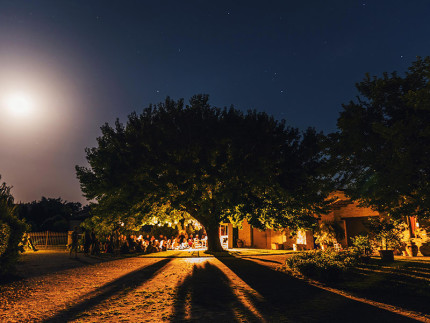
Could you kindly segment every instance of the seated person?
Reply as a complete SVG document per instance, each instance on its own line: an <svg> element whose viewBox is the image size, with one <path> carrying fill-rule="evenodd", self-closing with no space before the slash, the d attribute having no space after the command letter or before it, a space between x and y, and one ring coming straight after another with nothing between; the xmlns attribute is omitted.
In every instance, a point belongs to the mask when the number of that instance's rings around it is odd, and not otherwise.
<svg viewBox="0 0 430 323"><path fill-rule="evenodd" d="M175 250L179 248L179 246L178 239L174 239L172 243L172 250Z"/></svg>
<svg viewBox="0 0 430 323"><path fill-rule="evenodd" d="M144 249L143 245L142 240L137 240L135 247L135 251L139 253L143 251Z"/></svg>

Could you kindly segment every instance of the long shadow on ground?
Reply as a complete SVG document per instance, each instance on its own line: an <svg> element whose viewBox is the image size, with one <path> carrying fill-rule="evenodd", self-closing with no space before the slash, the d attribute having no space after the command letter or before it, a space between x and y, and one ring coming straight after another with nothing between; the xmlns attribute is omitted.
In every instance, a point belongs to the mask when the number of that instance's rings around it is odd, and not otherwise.
<svg viewBox="0 0 430 323"><path fill-rule="evenodd" d="M62 251L47 251L43 250L35 253L29 253L22 255L14 273L5 279L0 279L0 285L29 278L57 273L65 270L95 265L101 263L123 259L123 257L95 256L86 256L80 255L77 259L69 257L69 253Z"/></svg>
<svg viewBox="0 0 430 323"><path fill-rule="evenodd" d="M53 317L45 320L42 322L66 322L78 318L82 312L87 311L97 305L113 296L119 296L127 294L133 289L139 286L154 276L155 273L160 270L173 259L164 259L153 264L134 271L115 280L82 297L84 300L60 312Z"/></svg>
<svg viewBox="0 0 430 323"><path fill-rule="evenodd" d="M239 277L263 297L264 302L254 299L253 304L257 309L268 321L299 322L361 322L365 321L372 322L394 322L413 321L408 318L367 304L356 301L350 299L310 285L303 281L290 276L286 274L248 260L237 258L217 258L235 273Z"/></svg>
<svg viewBox="0 0 430 323"><path fill-rule="evenodd" d="M232 290L229 278L217 267L206 261L204 267L195 265L191 274L187 276L177 289L174 305L174 310L170 320L172 322L179 322L190 321L194 322L207 320L211 322L215 321L233 322L237 321L258 322L262 320L239 300Z"/></svg>
<svg viewBox="0 0 430 323"><path fill-rule="evenodd" d="M384 264L378 259L371 259L371 262L358 267L343 281L333 285L337 288L349 291L358 296L393 305L424 313L428 315L430 311L429 301L430 297L430 263L417 262L413 261L395 261L394 263Z"/></svg>

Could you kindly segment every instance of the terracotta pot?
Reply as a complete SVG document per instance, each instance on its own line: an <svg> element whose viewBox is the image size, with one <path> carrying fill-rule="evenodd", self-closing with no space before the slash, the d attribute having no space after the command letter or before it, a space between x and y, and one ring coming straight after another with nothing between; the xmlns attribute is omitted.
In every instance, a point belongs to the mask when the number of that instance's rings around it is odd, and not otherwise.
<svg viewBox="0 0 430 323"><path fill-rule="evenodd" d="M381 256L382 261L389 262L393 262L394 260L394 254L393 250L379 250L380 258Z"/></svg>
<svg viewBox="0 0 430 323"><path fill-rule="evenodd" d="M360 261L367 264L368 263L370 262L370 256L365 255L361 255L363 256L360 256Z"/></svg>
<svg viewBox="0 0 430 323"><path fill-rule="evenodd" d="M419 249L422 255L425 256L430 256L430 243L426 243L422 245Z"/></svg>
<svg viewBox="0 0 430 323"><path fill-rule="evenodd" d="M412 257L416 257L418 253L418 249L417 245L413 242L411 242L406 245L406 251L408 255L408 256Z"/></svg>

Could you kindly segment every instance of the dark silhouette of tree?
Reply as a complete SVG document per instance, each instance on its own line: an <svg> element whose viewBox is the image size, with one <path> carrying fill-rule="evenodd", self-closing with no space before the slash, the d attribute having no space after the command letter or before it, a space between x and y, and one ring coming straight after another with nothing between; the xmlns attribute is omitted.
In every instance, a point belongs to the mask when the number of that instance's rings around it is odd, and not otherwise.
<svg viewBox="0 0 430 323"><path fill-rule="evenodd" d="M20 251L23 251L22 246L20 244L22 240L24 232L27 230L27 225L16 216L16 209L14 203L14 199L10 191L11 187L7 186L4 182L0 183L0 277L5 274L11 271Z"/></svg>
<svg viewBox="0 0 430 323"><path fill-rule="evenodd" d="M368 206L397 218L404 216L416 216L427 219L430 215L430 57L424 59L418 58L403 76L385 73L380 77L371 77L367 74L364 80L356 85L360 95L355 102L344 105L344 109L338 120L339 132L333 135L332 157L337 165L338 179L347 194L354 199L360 199L363 205Z"/></svg>
<svg viewBox="0 0 430 323"><path fill-rule="evenodd" d="M89 167L75 166L82 190L87 199L96 201L93 209L99 224L114 227L121 224L128 228L139 228L143 223L156 224L169 223L173 225L182 219L195 219L203 225L208 235L208 250L222 250L218 236L219 225L223 222L230 222L236 225L246 218L252 225L262 228L297 227L310 225L314 215L322 212L327 204L324 200L328 186L319 171L324 160L320 145L324 136L310 129L302 133L263 113L250 111L245 114L233 108L220 109L209 106L207 95L195 95L190 100L190 104L185 106L183 100L175 101L167 98L164 103L149 107L141 114L131 113L125 126L117 120L113 127L106 123L101 129L103 134L97 139L98 147L86 149Z"/></svg>
<svg viewBox="0 0 430 323"><path fill-rule="evenodd" d="M34 201L30 203L21 203L18 209L19 217L25 219L27 223L31 225L32 231L55 231L60 232L69 230L69 221L78 216L83 212L83 208L80 202L70 202L64 201L60 198L50 198L42 197L40 201Z"/></svg>

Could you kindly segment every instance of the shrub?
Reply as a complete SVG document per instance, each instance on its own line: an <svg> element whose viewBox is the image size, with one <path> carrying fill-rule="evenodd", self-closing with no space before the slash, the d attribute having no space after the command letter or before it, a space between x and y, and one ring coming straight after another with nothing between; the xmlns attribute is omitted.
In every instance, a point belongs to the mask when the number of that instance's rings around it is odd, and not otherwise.
<svg viewBox="0 0 430 323"><path fill-rule="evenodd" d="M356 236L351 238L352 242L353 245L357 252L361 255L369 256L372 252L372 245L370 239L368 235L358 235Z"/></svg>
<svg viewBox="0 0 430 323"><path fill-rule="evenodd" d="M320 250L313 250L297 254L287 259L286 264L290 269L303 275L323 281L334 281L339 280L346 271L358 263L358 254L353 251L342 251L338 252L332 249L322 251Z"/></svg>
<svg viewBox="0 0 430 323"><path fill-rule="evenodd" d="M368 219L368 223L365 225L368 227L371 240L371 242L375 245L380 249L393 249L400 246L402 233L404 229L403 225L401 220L395 220L389 217L373 217Z"/></svg>
<svg viewBox="0 0 430 323"><path fill-rule="evenodd" d="M13 203L13 198L10 192L10 188L3 182L0 186L0 276L6 273L12 269L15 262L16 261L20 251L23 252L23 247L21 243L24 233L27 229L27 225L16 217L16 209Z"/></svg>

